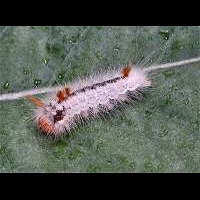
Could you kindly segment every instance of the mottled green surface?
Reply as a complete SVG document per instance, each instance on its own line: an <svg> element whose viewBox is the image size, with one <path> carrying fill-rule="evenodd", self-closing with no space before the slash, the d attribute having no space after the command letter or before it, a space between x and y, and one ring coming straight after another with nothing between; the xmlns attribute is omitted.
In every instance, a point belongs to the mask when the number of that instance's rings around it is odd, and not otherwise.
<svg viewBox="0 0 200 200"><path fill-rule="evenodd" d="M200 92L200 63L175 69L160 72L153 77L154 83L153 89L147 92L144 98L134 106L128 106L126 110L118 113L114 116L105 120L97 119L86 125L77 129L60 141L50 140L42 136L37 130L32 121L32 110L34 106L26 100L20 100L8 102L0 102L0 172L200 172ZM200 27L59 27L50 27L46 26L36 27L0 27L0 93L15 92L38 87L61 84L77 78L78 76L120 65L130 63L145 62L162 63L194 57L200 55Z"/></svg>

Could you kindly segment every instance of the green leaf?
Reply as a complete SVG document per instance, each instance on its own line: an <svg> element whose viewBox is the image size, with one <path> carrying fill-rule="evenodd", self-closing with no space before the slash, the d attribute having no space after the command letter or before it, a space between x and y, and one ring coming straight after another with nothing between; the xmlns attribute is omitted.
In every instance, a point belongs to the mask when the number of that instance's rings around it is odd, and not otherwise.
<svg viewBox="0 0 200 200"><path fill-rule="evenodd" d="M200 64L194 64L183 67L160 72L153 76L153 88L145 93L145 97L110 118L91 120L91 122L72 131L72 133L61 140L51 140L41 135L34 124L33 105L24 99L14 101L0 102L0 172L200 172L200 95L199 91L200 81ZM0 27L0 93L17 92L38 87L59 85L85 75L131 63L150 64L171 62L194 57L200 55L200 27L194 27L103 27L99 27L28 26L14 27Z"/></svg>

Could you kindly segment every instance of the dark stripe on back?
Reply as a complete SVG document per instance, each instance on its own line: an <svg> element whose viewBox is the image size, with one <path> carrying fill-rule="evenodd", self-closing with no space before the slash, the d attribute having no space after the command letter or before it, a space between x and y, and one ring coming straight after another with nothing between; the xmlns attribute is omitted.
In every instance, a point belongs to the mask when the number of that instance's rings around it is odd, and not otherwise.
<svg viewBox="0 0 200 200"><path fill-rule="evenodd" d="M116 77L118 78L114 78L109 80L94 84L90 86L87 86L78 90L77 90L73 93L71 94L74 95L78 93L85 92L87 90L92 90L102 86L104 86L109 83L113 83L116 82L122 78L123 77Z"/></svg>

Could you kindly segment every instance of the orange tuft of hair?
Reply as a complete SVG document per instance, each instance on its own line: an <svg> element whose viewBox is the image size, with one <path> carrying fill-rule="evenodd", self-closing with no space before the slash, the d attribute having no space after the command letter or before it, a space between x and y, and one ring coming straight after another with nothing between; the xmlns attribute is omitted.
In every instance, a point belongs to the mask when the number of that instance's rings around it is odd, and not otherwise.
<svg viewBox="0 0 200 200"><path fill-rule="evenodd" d="M131 67L129 66L126 67L122 69L123 78L124 78L128 77L131 70Z"/></svg>
<svg viewBox="0 0 200 200"><path fill-rule="evenodd" d="M26 96L27 100L28 99L34 104L39 107L43 107L44 106L44 102L38 98L35 97L31 95Z"/></svg>
<svg viewBox="0 0 200 200"><path fill-rule="evenodd" d="M57 92L58 102L59 103L60 103L66 99L71 95L71 92L69 88L67 87L62 90Z"/></svg>
<svg viewBox="0 0 200 200"><path fill-rule="evenodd" d="M42 131L43 133L47 134L51 134L55 133L55 126L46 118L48 117L43 117L39 119L38 122L38 126Z"/></svg>

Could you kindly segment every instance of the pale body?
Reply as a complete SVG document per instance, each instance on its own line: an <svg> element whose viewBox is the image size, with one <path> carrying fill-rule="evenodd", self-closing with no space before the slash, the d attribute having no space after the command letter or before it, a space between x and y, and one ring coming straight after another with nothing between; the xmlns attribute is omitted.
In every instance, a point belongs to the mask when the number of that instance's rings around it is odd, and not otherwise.
<svg viewBox="0 0 200 200"><path fill-rule="evenodd" d="M72 88L72 92L75 92L75 95L70 96L65 100L59 103L56 98L44 100L45 106L37 109L36 114L36 122L43 118L48 119L48 123L52 124L55 128L50 127L48 132L46 133L51 134L58 135L66 130L70 131L78 121L82 118L87 118L95 116L103 112L109 112L118 103L122 103L125 101L129 101L128 93L130 92L137 97L138 92L143 89L147 87L151 86L151 82L148 78L144 70L140 69L132 69L127 77L123 78L120 75L120 73L112 72L106 75L104 75L93 77L89 80L88 79L79 81L79 83L69 85L70 88ZM55 117L61 119L62 120L55 121ZM95 88L89 87L96 84ZM111 82L105 82L110 80L114 80ZM81 91L82 88L86 88L85 90Z"/></svg>

